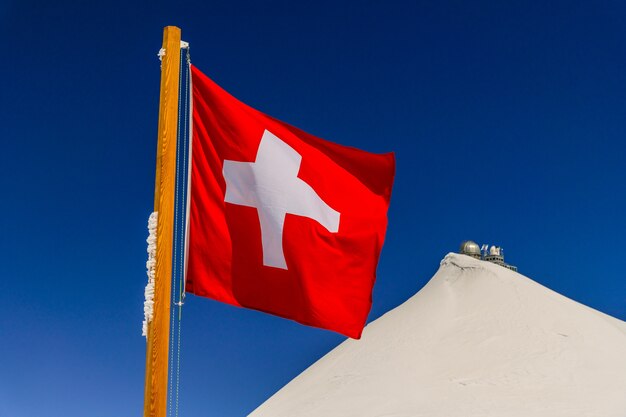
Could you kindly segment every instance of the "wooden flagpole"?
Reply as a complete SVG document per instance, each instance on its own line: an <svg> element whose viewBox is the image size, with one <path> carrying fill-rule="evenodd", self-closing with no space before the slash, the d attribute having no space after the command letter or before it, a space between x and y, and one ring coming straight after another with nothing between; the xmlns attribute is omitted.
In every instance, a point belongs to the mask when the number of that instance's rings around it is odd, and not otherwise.
<svg viewBox="0 0 626 417"><path fill-rule="evenodd" d="M162 57L156 171L154 209L158 214L155 278L154 308L153 319L148 325L144 403L144 417L166 417L167 409L168 369L171 296L172 252L175 192L177 131L178 121L181 29L173 26L166 26L164 31L162 48L166 51Z"/></svg>

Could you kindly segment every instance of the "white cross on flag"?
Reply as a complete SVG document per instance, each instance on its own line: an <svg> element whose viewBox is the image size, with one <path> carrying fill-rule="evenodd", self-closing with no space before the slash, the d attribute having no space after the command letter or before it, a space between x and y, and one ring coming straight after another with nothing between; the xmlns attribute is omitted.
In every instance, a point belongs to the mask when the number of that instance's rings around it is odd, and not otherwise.
<svg viewBox="0 0 626 417"><path fill-rule="evenodd" d="M264 265L287 269L282 246L282 238L286 213L312 218L325 227L329 232L336 233L339 227L340 213L328 206L307 183L297 177L301 162L301 156L273 134L266 130L262 137L254 163L229 161L225 159L223 170L226 187L225 202L257 208L260 223Z"/></svg>
<svg viewBox="0 0 626 417"><path fill-rule="evenodd" d="M324 141L257 111L236 100L192 66L193 106L193 131L186 290L194 294L292 319L304 324L333 330L354 338L359 338L371 306L371 293L387 223L387 214L395 167L393 154L376 155Z"/></svg>

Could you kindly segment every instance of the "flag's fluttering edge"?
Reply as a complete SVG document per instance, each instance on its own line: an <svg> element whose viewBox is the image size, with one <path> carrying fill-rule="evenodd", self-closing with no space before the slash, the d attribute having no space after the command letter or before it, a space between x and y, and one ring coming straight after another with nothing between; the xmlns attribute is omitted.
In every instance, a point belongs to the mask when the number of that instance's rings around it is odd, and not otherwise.
<svg viewBox="0 0 626 417"><path fill-rule="evenodd" d="M377 265L387 227L387 215L395 169L394 154L373 154L325 141L266 115L240 102L223 90L195 67L191 67L193 95L192 163L189 209L188 256L186 290L190 293L288 318L307 325L332 330L359 339L371 307L371 297Z"/></svg>

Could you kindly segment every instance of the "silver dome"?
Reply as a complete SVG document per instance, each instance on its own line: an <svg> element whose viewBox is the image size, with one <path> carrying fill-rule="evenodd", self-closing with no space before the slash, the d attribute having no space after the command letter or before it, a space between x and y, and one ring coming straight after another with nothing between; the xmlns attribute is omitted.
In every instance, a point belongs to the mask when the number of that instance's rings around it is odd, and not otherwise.
<svg viewBox="0 0 626 417"><path fill-rule="evenodd" d="M463 254L474 257L480 258L481 254L480 246L476 243L468 240L463 242L460 247L460 253Z"/></svg>

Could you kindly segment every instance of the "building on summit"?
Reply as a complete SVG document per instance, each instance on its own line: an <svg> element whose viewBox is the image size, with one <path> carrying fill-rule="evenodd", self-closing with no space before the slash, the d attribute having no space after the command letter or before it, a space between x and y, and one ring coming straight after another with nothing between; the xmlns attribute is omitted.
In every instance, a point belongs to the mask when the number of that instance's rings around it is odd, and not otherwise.
<svg viewBox="0 0 626 417"><path fill-rule="evenodd" d="M481 247L476 243L472 241L465 241L461 244L459 253L472 257L476 259L482 260L496 264L517 272L517 267L509 264L504 261L504 252L502 248L494 245L490 246L486 243Z"/></svg>
<svg viewBox="0 0 626 417"><path fill-rule="evenodd" d="M465 241L461 244L459 253L467 255L473 257L477 259L482 259L480 247L475 242L471 241Z"/></svg>

